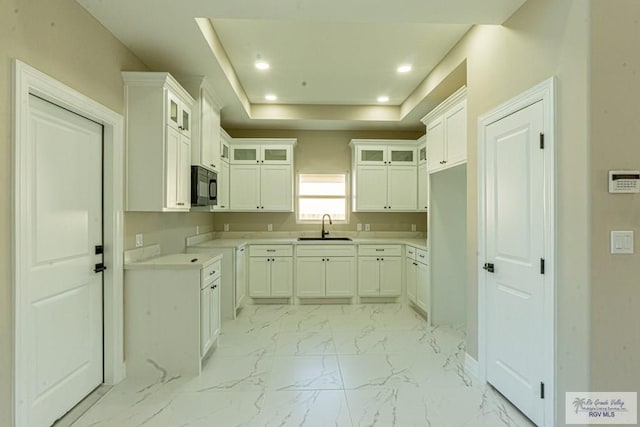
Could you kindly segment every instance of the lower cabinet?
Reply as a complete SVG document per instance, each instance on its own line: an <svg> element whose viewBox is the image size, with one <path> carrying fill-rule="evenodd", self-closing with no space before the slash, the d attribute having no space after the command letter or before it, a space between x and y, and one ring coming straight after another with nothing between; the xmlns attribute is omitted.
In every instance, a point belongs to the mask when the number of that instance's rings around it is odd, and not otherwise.
<svg viewBox="0 0 640 427"><path fill-rule="evenodd" d="M292 296L293 274L293 253L291 245L250 245L249 270L249 296L253 298L287 298Z"/></svg>
<svg viewBox="0 0 640 427"><path fill-rule="evenodd" d="M408 299L427 315L427 318L430 323L431 305L430 268L428 264L428 253L426 251L408 246L406 250L405 267L407 294Z"/></svg>
<svg viewBox="0 0 640 427"><path fill-rule="evenodd" d="M213 281L202 282L204 286L201 290L200 303L201 308L200 312L201 320L200 325L201 337L200 341L201 353L201 358L206 355L219 335L220 331L221 318L220 311L220 303L221 279L219 273Z"/></svg>
<svg viewBox="0 0 640 427"><path fill-rule="evenodd" d="M402 245L360 245L358 252L358 292L359 296L370 297L396 297L401 295L402 291Z"/></svg>
<svg viewBox="0 0 640 427"><path fill-rule="evenodd" d="M326 245L298 245L296 251L296 281L297 297L302 298L349 298L354 296L355 268L355 251L353 245Z"/></svg>
<svg viewBox="0 0 640 427"><path fill-rule="evenodd" d="M157 375L157 368L150 364L149 359L173 375L200 375L204 358L217 341L220 333L220 306L221 256L209 256L212 262L199 268L189 268L183 263L176 266L162 265L163 256L147 264L143 262L125 267L124 288L125 311L124 315L125 355L128 375L132 377L147 377Z"/></svg>

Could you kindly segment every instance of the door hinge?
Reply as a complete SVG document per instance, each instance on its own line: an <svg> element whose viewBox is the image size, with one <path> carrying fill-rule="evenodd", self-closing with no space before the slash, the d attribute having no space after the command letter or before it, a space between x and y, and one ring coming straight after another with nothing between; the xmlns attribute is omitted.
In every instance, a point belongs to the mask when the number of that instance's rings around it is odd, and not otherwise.
<svg viewBox="0 0 640 427"><path fill-rule="evenodd" d="M540 274L545 274L545 260L546 259L542 258L540 260Z"/></svg>
<svg viewBox="0 0 640 427"><path fill-rule="evenodd" d="M540 398L543 399L545 398L545 387L544 382L541 382L540 385Z"/></svg>
<svg viewBox="0 0 640 427"><path fill-rule="evenodd" d="M544 149L544 134L542 133L540 133L540 149Z"/></svg>

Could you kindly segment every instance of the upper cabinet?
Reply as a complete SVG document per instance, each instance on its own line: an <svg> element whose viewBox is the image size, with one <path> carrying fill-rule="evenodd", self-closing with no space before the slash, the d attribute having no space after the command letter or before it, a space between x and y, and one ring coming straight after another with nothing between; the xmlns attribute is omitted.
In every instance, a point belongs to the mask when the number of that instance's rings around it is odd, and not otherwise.
<svg viewBox="0 0 640 427"><path fill-rule="evenodd" d="M353 211L373 211L382 212L405 211L414 211L418 210L417 198L418 194L417 188L418 184L417 163L418 146L416 142L389 140L352 140L350 144L353 151Z"/></svg>
<svg viewBox="0 0 640 427"><path fill-rule="evenodd" d="M388 140L353 140L357 142L355 152L357 165L394 165L398 166L405 165L417 165L417 154L415 144L407 145L403 145L402 141ZM371 141L371 144L366 143Z"/></svg>
<svg viewBox="0 0 640 427"><path fill-rule="evenodd" d="M221 166L220 115L221 104L217 99L215 93L204 77L192 77L182 79L183 85L196 100L192 111L193 115L192 147L191 154L191 164L204 167L209 170L220 173L221 171Z"/></svg>
<svg viewBox="0 0 640 427"><path fill-rule="evenodd" d="M190 210L190 176L193 97L169 74L158 72L122 72L125 88L126 138L127 154L127 200L126 207L128 211L184 212Z"/></svg>
<svg viewBox="0 0 640 427"><path fill-rule="evenodd" d="M466 87L462 87L423 118L422 122L426 125L426 157L428 174L434 172L458 165L466 162L467 152L467 112Z"/></svg>
<svg viewBox="0 0 640 427"><path fill-rule="evenodd" d="M217 205L214 206L214 210L227 211L230 209L229 201L230 199L230 168L229 161L230 143L231 137L220 127L220 144L219 148L220 156L220 170L218 174L218 179L217 184L218 194Z"/></svg>
<svg viewBox="0 0 640 427"><path fill-rule="evenodd" d="M427 160L426 135L418 139L418 210L426 212L429 198L428 195L429 188L428 183Z"/></svg>
<svg viewBox="0 0 640 427"><path fill-rule="evenodd" d="M264 211L293 212L293 163L292 158L293 148L296 143L296 139L269 139L239 138L232 141L230 145L230 180L229 197L230 211Z"/></svg>
<svg viewBox="0 0 640 427"><path fill-rule="evenodd" d="M233 140L233 144L230 148L231 164L237 164L256 165L254 164L288 165L292 164L292 159L293 147L292 140L274 139L237 138Z"/></svg>

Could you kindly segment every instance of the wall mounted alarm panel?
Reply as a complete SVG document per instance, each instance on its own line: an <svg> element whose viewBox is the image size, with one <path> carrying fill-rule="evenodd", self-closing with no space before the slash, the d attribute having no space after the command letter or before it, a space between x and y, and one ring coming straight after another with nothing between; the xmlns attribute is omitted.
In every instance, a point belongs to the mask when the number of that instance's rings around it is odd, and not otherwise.
<svg viewBox="0 0 640 427"><path fill-rule="evenodd" d="M609 172L609 193L640 193L640 171L628 171L614 170Z"/></svg>

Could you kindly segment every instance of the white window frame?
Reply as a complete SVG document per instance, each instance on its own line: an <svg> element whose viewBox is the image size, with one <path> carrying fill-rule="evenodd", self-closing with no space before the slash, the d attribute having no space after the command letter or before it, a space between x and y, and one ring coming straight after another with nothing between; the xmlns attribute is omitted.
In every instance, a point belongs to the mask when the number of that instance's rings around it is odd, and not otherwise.
<svg viewBox="0 0 640 427"><path fill-rule="evenodd" d="M350 203L350 171L346 170L297 170L295 177L295 204L294 209L296 220L296 224L321 224L323 220L303 220L299 218L299 201L300 197L299 190L299 176L302 174L345 174L345 220L337 220L332 218L332 222L335 224L349 224L351 208Z"/></svg>

